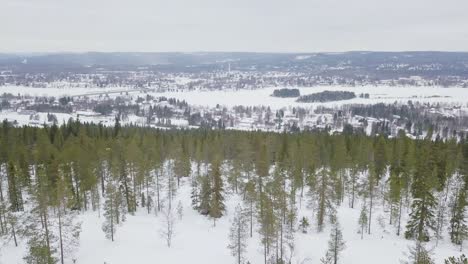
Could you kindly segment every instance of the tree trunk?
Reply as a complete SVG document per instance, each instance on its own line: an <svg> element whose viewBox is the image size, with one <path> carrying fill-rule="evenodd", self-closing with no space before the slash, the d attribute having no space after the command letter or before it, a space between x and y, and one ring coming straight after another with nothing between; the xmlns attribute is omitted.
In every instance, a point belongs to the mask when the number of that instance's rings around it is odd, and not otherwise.
<svg viewBox="0 0 468 264"><path fill-rule="evenodd" d="M17 239L16 234L15 228L13 224L11 224L12 230L12 235L14 240L15 246L16 247L18 247Z"/></svg>
<svg viewBox="0 0 468 264"><path fill-rule="evenodd" d="M156 184L157 200L157 207L158 213L161 209L160 202L160 191L159 174L157 170L156 171Z"/></svg>
<svg viewBox="0 0 468 264"><path fill-rule="evenodd" d="M253 202L250 198L250 213L249 211L250 217L250 237L254 236L253 235Z"/></svg>
<svg viewBox="0 0 468 264"><path fill-rule="evenodd" d="M47 248L48 257L50 260L51 256L50 241L48 226L47 213L45 212L43 212L45 235L46 244ZM47 210L46 208L45 210Z"/></svg>
<svg viewBox="0 0 468 264"><path fill-rule="evenodd" d="M61 213L61 209L59 208L58 207L58 211L59 229L59 236L60 248L61 260L61 264L64 264L64 255L63 246L62 229Z"/></svg>
<svg viewBox="0 0 468 264"><path fill-rule="evenodd" d="M238 248L238 264L241 264L241 224L239 220L238 224L238 228L237 226L238 232L237 236L238 240L237 242Z"/></svg>
<svg viewBox="0 0 468 264"><path fill-rule="evenodd" d="M397 235L398 236L400 235L401 223L402 206L402 202L403 200L400 196L399 207L398 220Z"/></svg>
<svg viewBox="0 0 468 264"><path fill-rule="evenodd" d="M373 199L373 187L371 184L370 191L370 198L369 215L369 221L368 230L368 234L371 234L371 225L372 215Z"/></svg>

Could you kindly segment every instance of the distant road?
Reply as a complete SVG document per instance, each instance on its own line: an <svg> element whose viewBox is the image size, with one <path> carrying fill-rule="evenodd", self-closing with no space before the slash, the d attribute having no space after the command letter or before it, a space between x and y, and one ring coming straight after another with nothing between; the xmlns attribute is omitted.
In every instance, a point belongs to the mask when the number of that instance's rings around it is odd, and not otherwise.
<svg viewBox="0 0 468 264"><path fill-rule="evenodd" d="M76 97L95 96L111 94L129 93L140 92L154 92L157 90L155 89L145 88L141 88L139 89L134 89L130 90L126 89L116 90L111 90L99 92L95 92L82 94L72 95L69 97Z"/></svg>

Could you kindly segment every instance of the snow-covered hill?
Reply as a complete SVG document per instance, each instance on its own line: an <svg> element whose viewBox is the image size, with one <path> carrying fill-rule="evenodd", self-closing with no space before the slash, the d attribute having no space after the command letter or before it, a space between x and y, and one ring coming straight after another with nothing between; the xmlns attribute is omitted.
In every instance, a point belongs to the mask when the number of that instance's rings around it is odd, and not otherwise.
<svg viewBox="0 0 468 264"><path fill-rule="evenodd" d="M75 255L78 264L126 264L131 263L146 264L155 263L174 264L187 263L222 264L235 263L236 259L231 255L228 247L228 237L235 206L242 201L237 195L231 194L226 197L226 215L214 223L211 219L201 215L191 207L189 179L184 179L174 200L175 204L181 202L184 214L180 220L177 216L175 223L175 232L171 248L167 247L165 239L161 235L161 231L164 227L164 218L162 214L148 213L144 208L140 208L135 215L127 215L127 221L117 228L114 242L106 239L101 228L104 218L101 212L86 211L79 217L82 221L82 230L79 248ZM344 204L338 208L338 219L341 224L346 247L341 256L341 263L348 264L394 264L407 259L406 255L413 243L403 238L395 235L395 228L389 224L380 204L376 203L371 235L365 234L363 240L358 232L359 205L355 205L355 209L348 208L346 198ZM320 259L325 255L329 238L329 224L323 232L318 233L315 228L313 211L308 206L308 198L304 197L298 210L298 218L307 217L311 223L307 234L297 231L295 235L295 244L291 264L305 264L320 263ZM25 252L25 242L21 241L16 249L11 242L1 249L0 263L7 264L17 264L24 263L22 258ZM442 263L445 258L460 254L460 248L454 246L447 240L441 240L436 248L435 242L431 242L428 248L432 250L433 257L436 263ZM263 263L263 249L255 228L253 237L249 239L246 259L252 264ZM407 216L407 211L402 214Z"/></svg>

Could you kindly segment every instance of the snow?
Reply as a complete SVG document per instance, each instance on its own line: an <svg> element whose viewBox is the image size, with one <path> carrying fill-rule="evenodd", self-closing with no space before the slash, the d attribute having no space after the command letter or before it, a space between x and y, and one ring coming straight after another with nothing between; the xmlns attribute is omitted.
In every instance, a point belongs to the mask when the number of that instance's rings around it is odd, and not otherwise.
<svg viewBox="0 0 468 264"><path fill-rule="evenodd" d="M296 98L286 98L272 97L273 90L281 88L282 87L274 87L251 90L194 91L184 91L174 92L154 93L155 96L163 96L187 101L190 105L196 105L213 107L217 104L230 107L238 105L249 106L269 106L273 109L277 109L291 106L314 107L319 105L328 106L339 106L345 104L361 104L392 103L396 102L407 103L409 100L423 102L440 102L460 104L468 104L468 89L462 88L422 87L409 87L371 86L354 87L336 86L318 86L305 88L301 87L288 87L299 89L302 95L320 92L327 90L336 91L350 91L355 92L357 96L362 93L369 93L371 99L357 98L349 100L321 103L301 103L295 102Z"/></svg>
<svg viewBox="0 0 468 264"><path fill-rule="evenodd" d="M299 89L302 95L320 92L327 90L334 91L352 91L358 96L362 93L368 93L371 99L357 98L349 100L321 103L301 103L295 102L296 98L284 98L272 97L273 90L285 87L272 87L249 90L245 89L235 90L200 91L202 90L188 91L152 92L151 94L155 96L162 96L184 100L193 105L213 107L217 104L230 107L238 105L251 106L269 106L273 109L277 109L291 106L314 107L319 105L328 106L339 106L345 104L359 104L392 103L396 102L407 103L409 100L423 102L434 102L461 104L468 104L468 89L455 87L449 88L445 88L433 86L361 86L357 87L339 86L319 86L315 87L286 87ZM7 93L36 96L75 96L103 92L124 91L140 93L140 90L136 90L129 88L100 88L96 87L90 88L36 88L20 86L0 86L0 94Z"/></svg>
<svg viewBox="0 0 468 264"><path fill-rule="evenodd" d="M190 205L190 182L184 178L174 202L182 201L183 207L183 218L175 222L175 235L172 242L172 247L168 248L160 234L163 218L162 214L147 214L146 209L140 209L134 216L128 215L127 220L123 225L118 227L114 243L106 239L101 229L103 218L98 212L86 212L80 217L83 222L79 249L77 253L77 263L82 264L107 263L107 264L150 263L178 264L183 263L203 263L207 264L236 263L227 248L230 223L236 205L240 202L240 198L234 194L226 198L227 213L213 225L213 221L193 210ZM383 213L379 204L375 206L371 235L364 235L364 239L357 233L358 227L357 222L361 208L357 204L354 209L348 208L346 200L338 210L338 215L343 231L346 247L341 256L341 263L350 264L394 264L406 259L405 254L412 242L395 235L394 227L388 225L388 219L383 220L387 226L380 226L378 219ZM292 263L319 263L320 258L325 255L329 238L329 229L325 228L324 232L318 233L314 230L313 212L306 207L307 202L304 198L297 218L308 217L311 224L308 234L296 233L294 257ZM25 243L23 240L17 249L11 243L0 251L0 263L13 264L23 263L22 258L25 248ZM438 247L433 250L434 263L442 263L447 256L460 255L459 249L446 240L439 242ZM262 247L255 227L254 237L249 239L247 258L251 263L263 263ZM429 248L433 248L434 243L432 241Z"/></svg>
<svg viewBox="0 0 468 264"><path fill-rule="evenodd" d="M162 215L157 216L153 213L148 215L144 209L140 209L134 216L129 215L126 222L117 230L115 243L105 239L101 227L104 218L97 212L85 212L80 216L83 223L79 249L77 253L79 264L105 263L109 264L146 263L202 263L206 264L235 263L227 247L230 222L235 207L240 201L239 197L232 195L226 198L227 213L213 225L213 221L193 210L190 205L190 182L184 181L174 202L182 201L184 208L184 215L182 220L176 222L175 229L176 233L170 249L166 245L164 239L160 237L159 231L162 226ZM163 96L186 100L189 104L214 107L218 104L228 106L242 105L247 106L265 105L274 109L292 106L314 107L319 105L336 106L344 104L359 103L368 104L381 102L386 103L400 102L405 103L409 100L423 102L441 102L468 105L468 90L460 88L420 87L376 87L370 86L358 87L324 86L309 88L299 88L302 95L327 90L340 90L353 91L358 95L362 93L369 93L371 99L356 98L351 100L316 104L296 103L294 98L278 98L270 96L275 88L267 88L254 90L224 91L198 91L153 93L157 96ZM388 219L384 218L385 225L380 226L378 219L384 215L380 204L374 208L372 234L362 237L357 232L357 223L360 208L357 204L354 209L348 208L346 200L338 210L338 214L347 248L342 253L343 264L394 264L406 259L405 254L412 242L395 235L394 227L388 224ZM306 207L307 203L304 198L297 217L307 216L311 224L308 234L296 233L293 263L319 263L320 258L324 256L330 231L326 228L321 234L315 231L312 210ZM0 87L0 93L8 92L43 96L75 95L103 91L101 88L70 88L66 89L52 88L6 87ZM13 244L4 245L0 240L0 263L9 264L23 263L22 257L25 252L25 241L21 241L20 246L16 249ZM459 248L454 246L445 238L436 248L432 241L429 248L433 249L433 255L436 263L440 263L449 256L460 254ZM247 258L252 264L263 263L262 247L255 229L254 237L249 240ZM4 110L0 115L0 119L16 120L21 124L29 124L31 116ZM79 118L84 122L92 121L113 124L113 117L82 116ZM65 122L71 117L76 118L78 113L68 114L56 114L59 123ZM37 113L39 120L33 121L41 125L47 121L47 113ZM131 116L129 122L144 123L145 119ZM185 120L172 119L171 124L188 125ZM402 226L403 230L405 225L403 220ZM402 214L407 217L408 212Z"/></svg>

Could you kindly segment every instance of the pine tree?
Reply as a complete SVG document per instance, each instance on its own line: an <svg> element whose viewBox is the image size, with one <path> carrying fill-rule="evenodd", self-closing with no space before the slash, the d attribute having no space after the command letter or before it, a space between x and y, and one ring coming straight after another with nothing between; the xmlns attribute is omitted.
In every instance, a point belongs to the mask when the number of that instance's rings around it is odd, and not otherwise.
<svg viewBox="0 0 468 264"><path fill-rule="evenodd" d="M168 174L167 173L166 186L166 198L168 203L168 207L172 208L172 202L175 196L176 196L177 190L176 180L174 176L174 161L170 159L167 163L167 167L168 167L166 171Z"/></svg>
<svg viewBox="0 0 468 264"><path fill-rule="evenodd" d="M466 192L463 187L458 189L455 195L454 200L451 207L451 214L452 216L450 222L450 237L452 242L457 245L462 245L464 239L468 239L468 229L466 217L466 210L468 203L467 204Z"/></svg>
<svg viewBox="0 0 468 264"><path fill-rule="evenodd" d="M334 199L334 192L330 177L331 177L329 172L326 168L322 168L316 175L316 179L317 185L316 183L315 190L316 190L313 194L313 198L315 203L316 211L317 225L317 229L320 233L323 229L325 224L325 220L327 215L331 217L334 213L335 210L333 201Z"/></svg>
<svg viewBox="0 0 468 264"><path fill-rule="evenodd" d="M13 240L16 247L18 246L18 241L21 236L21 232L22 228L20 220L20 213L16 212L12 212L11 210L7 210L6 201L0 202L0 223L1 221L0 237L5 241L9 241Z"/></svg>
<svg viewBox="0 0 468 264"><path fill-rule="evenodd" d="M191 205L194 210L199 210L200 202L200 186L199 182L200 178L197 174L197 176L192 177L190 182L191 184Z"/></svg>
<svg viewBox="0 0 468 264"><path fill-rule="evenodd" d="M464 254L461 255L461 256L457 258L452 256L453 257L450 257L443 262L446 264L468 264L468 260Z"/></svg>
<svg viewBox="0 0 468 264"><path fill-rule="evenodd" d="M201 184L199 197L200 201L198 206L196 207L201 214L204 215L208 215L210 214L212 198L211 199L212 193L212 185L210 179L207 175L204 175L199 177Z"/></svg>
<svg viewBox="0 0 468 264"><path fill-rule="evenodd" d="M337 219L335 219L332 227L330 235L330 239L328 243L328 249L325 256L321 259L321 263L324 264L335 264L339 263L339 256L342 251L346 248L345 241L344 243L342 232L339 223Z"/></svg>
<svg viewBox="0 0 468 264"><path fill-rule="evenodd" d="M190 176L191 172L191 163L190 156L188 152L187 147L185 143L185 140L182 140L181 145L181 146L176 148L176 157L174 167L174 171L177 178L177 184L179 187L180 183L181 178Z"/></svg>
<svg viewBox="0 0 468 264"><path fill-rule="evenodd" d="M57 238L52 231L52 224L49 210L50 198L48 194L48 191L50 187L44 166L39 166L37 170L36 178L34 183L35 187L32 193L32 204L29 212L24 220L23 229L21 232L27 239L27 252L23 260L28 264L35 264L39 263L44 264L51 264L55 263L59 260L56 255L57 251L53 244L57 239Z"/></svg>
<svg viewBox="0 0 468 264"><path fill-rule="evenodd" d="M125 209L126 209L121 192L117 187L113 179L109 179L107 183L105 200L104 207L104 213L105 221L103 222L102 229L104 232L107 239L114 241L117 227L120 223L125 221Z"/></svg>
<svg viewBox="0 0 468 264"><path fill-rule="evenodd" d="M220 164L218 161L214 161L211 165L211 171L210 175L212 180L212 187L209 214L214 220L222 216L225 209L224 200L224 196L223 181L220 168Z"/></svg>
<svg viewBox="0 0 468 264"><path fill-rule="evenodd" d="M434 264L434 262L431 257L429 251L424 247L423 242L419 241L415 241L415 246L411 247L410 248L409 256L409 260L403 263L408 264Z"/></svg>
<svg viewBox="0 0 468 264"><path fill-rule="evenodd" d="M254 236L253 235L253 227L254 207L254 203L255 203L257 194L255 190L255 182L252 180L246 183L244 192L246 207L248 212L249 218L249 229L250 237Z"/></svg>
<svg viewBox="0 0 468 264"><path fill-rule="evenodd" d="M238 204L235 209L234 216L233 218L229 235L229 242L228 249L230 249L232 254L236 259L236 264L242 264L245 258L244 254L245 254L247 246L247 239L249 235L248 228L248 215L245 209L244 209Z"/></svg>
<svg viewBox="0 0 468 264"><path fill-rule="evenodd" d="M429 241L430 237L429 230L435 230L435 215L434 213L436 205L435 197L433 196L432 189L434 185L434 172L428 163L427 143L425 141L420 151L417 168L414 176L414 180L412 186L413 202L411 208L411 212L407 223L405 235L406 239L413 238L419 241Z"/></svg>
<svg viewBox="0 0 468 264"><path fill-rule="evenodd" d="M263 250L264 260L265 264L268 262L268 258L271 252L272 245L274 245L277 233L276 229L278 220L274 210L273 202L270 196L270 193L263 191L260 195L258 205L259 208L258 221L260 225L259 233L261 237L261 242L263 246Z"/></svg>
<svg viewBox="0 0 468 264"><path fill-rule="evenodd" d="M81 223L76 220L77 213L71 210L70 209L73 204L73 198L68 187L65 179L63 174L59 171L59 177L57 182L56 201L55 205L58 228L57 234L60 254L60 260L61 264L65 264L65 259L66 257L70 259L73 258L73 254L75 250L79 244L79 237L81 229Z"/></svg>
<svg viewBox="0 0 468 264"><path fill-rule="evenodd" d="M304 216L305 217L302 217L299 223L299 227L302 233L305 234L307 233L307 230L310 224L309 223L308 219Z"/></svg>
<svg viewBox="0 0 468 264"><path fill-rule="evenodd" d="M365 205L366 204L364 204L361 209L361 210L358 223L360 228L359 232L361 235L361 239L363 239L364 233L367 226L368 220L367 213L367 209Z"/></svg>
<svg viewBox="0 0 468 264"><path fill-rule="evenodd" d="M388 180L389 184L389 190L390 216L390 224L392 224L395 217L397 218L396 222L397 226L397 235L401 234L400 233L400 228L401 214L403 203L403 199L402 195L405 183L403 175L403 170L404 170L402 161L403 157L403 151L402 140L395 140L393 143L392 159L390 167L390 175Z"/></svg>
<svg viewBox="0 0 468 264"><path fill-rule="evenodd" d="M7 166L8 189L9 199L11 206L11 210L15 212L22 211L23 209L23 202L21 189L21 185L19 180L18 173L17 169L14 163L10 161Z"/></svg>

